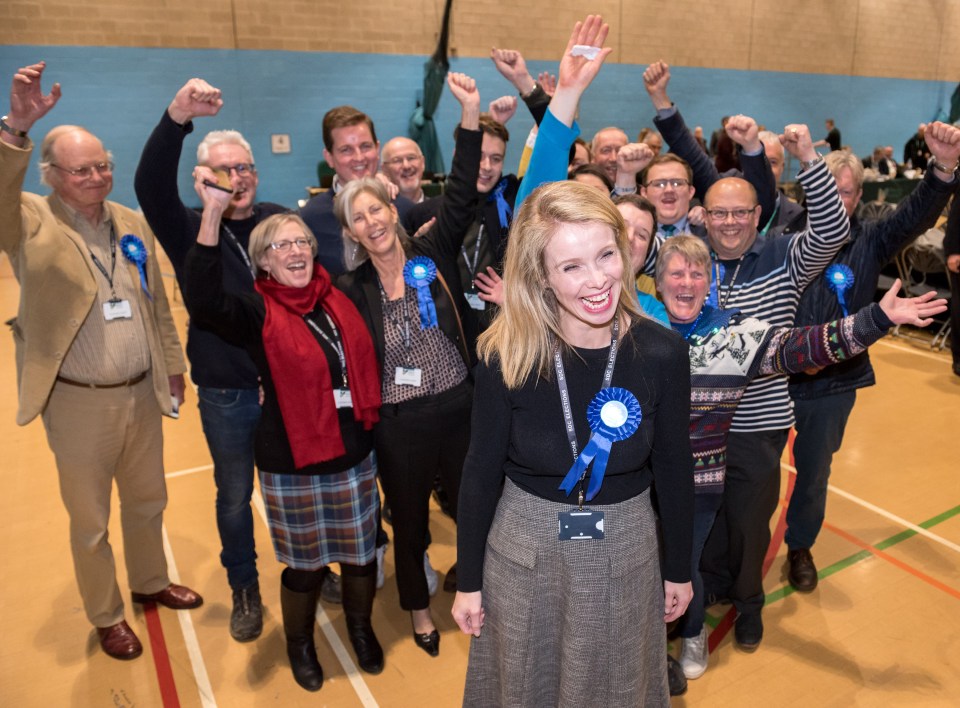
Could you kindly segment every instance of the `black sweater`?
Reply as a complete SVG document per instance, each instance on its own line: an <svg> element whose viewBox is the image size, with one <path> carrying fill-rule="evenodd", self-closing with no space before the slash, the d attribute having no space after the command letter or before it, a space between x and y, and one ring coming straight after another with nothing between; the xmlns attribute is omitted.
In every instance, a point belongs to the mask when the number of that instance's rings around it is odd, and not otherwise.
<svg viewBox="0 0 960 708"><path fill-rule="evenodd" d="M689 581L693 509L693 463L689 438L690 382L688 346L674 333L649 320L638 321L629 329L620 345L611 385L632 391L640 403L642 418L639 429L628 439L613 444L601 490L588 506L594 508L631 499L654 484L657 494L664 544L664 579L679 583ZM458 589L467 592L481 590L486 539L494 517L504 476L535 497L576 505L576 490L568 497L558 487L574 461L566 435L560 395L556 381L532 376L520 389L507 390L497 365L479 364L476 374L471 443L464 467L458 517ZM587 406L600 389L610 347L598 350L578 350L563 357L579 448L582 452L591 435L586 416Z"/></svg>
<svg viewBox="0 0 960 708"><path fill-rule="evenodd" d="M135 177L136 194L148 222L171 262L181 289L185 291L184 270L187 253L196 241L201 219L200 213L186 206L178 194L177 175L184 140L193 130L192 122L182 126L175 123L165 111L145 145ZM210 331L197 327L192 317L188 326L186 352L191 364L191 377L198 386L212 388L245 389L258 388L257 368L243 349L229 344ZM253 276L240 251L246 252L251 231L261 221L271 215L289 211L280 205L271 203L255 204L253 217L237 220L224 218L220 230L223 286L228 293L253 293ZM235 235L238 245L232 242L226 230Z"/></svg>

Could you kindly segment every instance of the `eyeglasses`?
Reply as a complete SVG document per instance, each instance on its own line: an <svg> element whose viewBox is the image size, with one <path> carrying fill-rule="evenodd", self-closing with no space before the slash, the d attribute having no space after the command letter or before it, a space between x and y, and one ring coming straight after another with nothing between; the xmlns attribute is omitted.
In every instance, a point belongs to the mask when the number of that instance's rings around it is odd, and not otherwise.
<svg viewBox="0 0 960 708"><path fill-rule="evenodd" d="M735 221L746 221L756 210L757 206L750 208L740 208L731 210L721 209L712 209L705 211L712 220L720 222L725 221L729 215L733 217Z"/></svg>
<svg viewBox="0 0 960 708"><path fill-rule="evenodd" d="M649 181L645 186L648 188L652 188L660 190L665 189L668 185L676 189L687 186L691 183L685 179L675 178L673 179L658 179Z"/></svg>
<svg viewBox="0 0 960 708"><path fill-rule="evenodd" d="M50 165L76 178L84 179L88 179L93 176L94 171L101 175L112 173L115 164L111 161L107 161L72 169L66 168L50 162Z"/></svg>
<svg viewBox="0 0 960 708"><path fill-rule="evenodd" d="M311 244L309 240L303 237L292 240L282 240L269 243L269 248L281 254L289 252L293 245L295 245L301 250L311 250Z"/></svg>
<svg viewBox="0 0 960 708"><path fill-rule="evenodd" d="M385 164L396 167L399 167L407 163L413 164L417 164L422 161L423 157L422 155L410 155L406 156L398 156L385 161Z"/></svg>
<svg viewBox="0 0 960 708"><path fill-rule="evenodd" d="M256 169L254 163L238 163L234 165L225 165L214 167L214 170L222 171L228 174L235 172L240 177L244 177L256 172Z"/></svg>

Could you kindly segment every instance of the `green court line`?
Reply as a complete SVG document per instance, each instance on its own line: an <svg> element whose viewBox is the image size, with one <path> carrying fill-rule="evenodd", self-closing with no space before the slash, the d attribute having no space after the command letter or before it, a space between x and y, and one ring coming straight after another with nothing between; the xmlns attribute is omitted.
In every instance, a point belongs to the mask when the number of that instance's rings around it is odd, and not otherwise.
<svg viewBox="0 0 960 708"><path fill-rule="evenodd" d="M818 573L818 578L822 580L861 561L866 560L874 555L868 550L861 550L833 564L822 569ZM911 529L906 529L872 546L879 550L885 550L919 534ZM929 529L960 514L960 504L917 525L924 529ZM788 583L765 596L765 606L783 599L797 591ZM729 606L724 604L724 611L719 615L713 615L708 612L705 618L705 622L711 629L715 629L725 615Z"/></svg>

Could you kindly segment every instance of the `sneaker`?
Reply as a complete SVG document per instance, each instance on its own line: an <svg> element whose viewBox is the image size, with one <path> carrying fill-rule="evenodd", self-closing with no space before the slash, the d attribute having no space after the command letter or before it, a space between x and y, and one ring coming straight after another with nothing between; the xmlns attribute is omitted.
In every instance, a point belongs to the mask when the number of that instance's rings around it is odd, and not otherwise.
<svg viewBox="0 0 960 708"><path fill-rule="evenodd" d="M743 650L749 652L755 651L759 646L761 642L763 634L763 626L761 614L759 612L750 614L740 614L737 618L735 624L735 639L738 646Z"/></svg>
<svg viewBox="0 0 960 708"><path fill-rule="evenodd" d="M427 552L424 552L424 572L428 588L428 592L431 597L435 595L438 591L439 581L436 571L432 567Z"/></svg>
<svg viewBox="0 0 960 708"><path fill-rule="evenodd" d="M246 642L254 640L261 634L263 626L263 617L261 597L258 583L251 586L233 591L233 607L230 619L230 633L233 639L239 642Z"/></svg>
<svg viewBox="0 0 960 708"><path fill-rule="evenodd" d="M683 638L682 652L679 660L684 676L688 679L696 679L703 675L708 665L708 647L706 626L704 626L697 637L689 638Z"/></svg>
<svg viewBox="0 0 960 708"><path fill-rule="evenodd" d="M385 584L385 575L384 562L387 545L385 544L376 548L377 571L376 588L379 589L383 588Z"/></svg>
<svg viewBox="0 0 960 708"><path fill-rule="evenodd" d="M332 604L342 604L342 596L340 576L327 567L327 570L321 583L320 592L320 598L325 602Z"/></svg>
<svg viewBox="0 0 960 708"><path fill-rule="evenodd" d="M669 696L682 696L687 690L687 680L683 673L681 666L672 656L667 655L667 668L669 692Z"/></svg>
<svg viewBox="0 0 960 708"><path fill-rule="evenodd" d="M802 548L788 551L788 579L792 587L799 592L810 593L818 586L818 573L809 549Z"/></svg>

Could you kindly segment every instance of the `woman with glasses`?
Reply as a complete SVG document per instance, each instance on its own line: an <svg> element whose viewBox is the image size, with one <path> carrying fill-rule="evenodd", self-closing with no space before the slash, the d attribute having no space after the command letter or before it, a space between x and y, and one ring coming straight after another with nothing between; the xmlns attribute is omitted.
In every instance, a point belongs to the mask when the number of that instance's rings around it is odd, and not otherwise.
<svg viewBox="0 0 960 708"><path fill-rule="evenodd" d="M354 301L372 335L382 373L382 406L376 434L376 449L381 482L392 511L396 576L401 607L411 612L415 643L433 657L438 655L440 636L430 614L430 599L424 571L424 556L429 518L429 501L434 478L439 474L455 515L460 476L469 438L473 386L468 375L473 364L476 323L464 297L457 261L463 238L475 214L482 134L479 129L479 94L471 78L451 72L447 84L463 108L451 172L437 223L426 235L409 240L399 224L397 212L380 180L360 178L345 185L335 199L334 210L342 226L348 272L338 279L338 285Z"/></svg>
<svg viewBox="0 0 960 708"><path fill-rule="evenodd" d="M827 366L857 355L883 336L891 326L907 323L922 327L930 323L929 317L945 310L946 300L932 300L935 293L912 299L896 298L899 280L878 304L873 304L844 319L813 327L791 328L774 326L752 317L744 317L738 309L719 309L705 303L711 288L712 263L709 250L701 239L686 234L665 240L658 253L655 279L673 329L690 344L691 401L690 438L695 464L694 534L691 567L694 595L680 628L683 646L680 664L688 680L700 677L706 671L708 655L703 587L699 566L701 554L723 497L727 435L735 410L750 381L757 376L797 372ZM839 268L826 273L838 286L842 304L843 279L851 276ZM754 210L733 209L721 216L745 220Z"/></svg>
<svg viewBox="0 0 960 708"><path fill-rule="evenodd" d="M356 308L344 294L332 286L328 273L314 262L317 247L315 237L297 214L274 214L258 224L250 235L249 254L258 271L253 293L235 294L225 291L218 243L220 219L233 194L216 185L214 171L200 165L195 171L195 186L204 206L197 243L187 256L184 295L194 323L247 350L262 378L263 408L255 439L255 454L271 535L278 560L287 566L281 576L281 603L287 652L295 680L306 690L318 691L324 681L313 638L318 593L326 564L341 563L342 599L348 633L362 671L380 674L384 664L383 651L372 629L371 615L376 579L375 542L379 501L372 430L379 417L380 397L379 371L372 341Z"/></svg>

